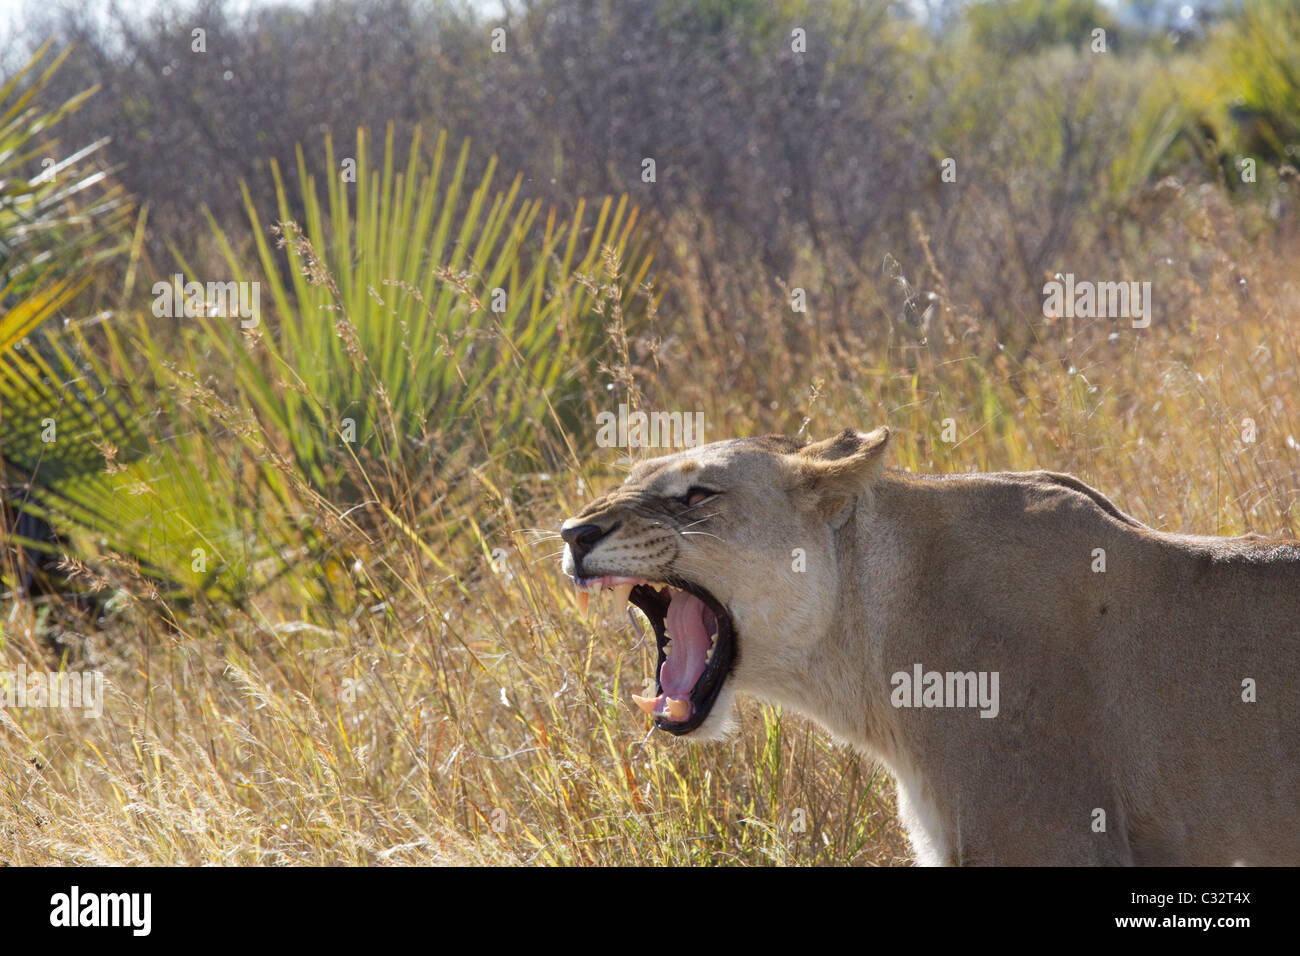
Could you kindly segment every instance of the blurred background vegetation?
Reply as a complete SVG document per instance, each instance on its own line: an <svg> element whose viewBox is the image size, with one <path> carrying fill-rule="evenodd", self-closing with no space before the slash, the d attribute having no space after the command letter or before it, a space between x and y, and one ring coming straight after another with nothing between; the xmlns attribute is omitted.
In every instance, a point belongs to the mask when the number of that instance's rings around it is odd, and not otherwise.
<svg viewBox="0 0 1300 956"><path fill-rule="evenodd" d="M802 720L754 704L734 742L692 750L655 738L626 700L653 665L625 632L577 617L560 576L552 529L588 495L618 480L628 461L595 446L595 415L618 405L705 412L706 437L892 424L899 466L935 471L1045 467L1078 472L1157 528L1295 535L1297 523L1300 6L1284 0L1202 3L668 0L540 0L492 6L407 0L160 5L143 14L55 1L31 5L0 42L0 392L2 668L103 669L114 691L100 722L56 711L0 711L0 862L241 862L884 863L906 860L884 779ZM1043 282L1062 274L1153 283L1153 326L1042 316ZM258 282L257 321L245 323L204 301L191 317L155 314L155 282Z"/></svg>

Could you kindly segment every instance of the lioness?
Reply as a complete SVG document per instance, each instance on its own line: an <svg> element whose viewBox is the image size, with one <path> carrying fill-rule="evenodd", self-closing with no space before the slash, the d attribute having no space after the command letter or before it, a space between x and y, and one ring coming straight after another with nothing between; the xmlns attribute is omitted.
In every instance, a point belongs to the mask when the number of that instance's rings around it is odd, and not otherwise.
<svg viewBox="0 0 1300 956"><path fill-rule="evenodd" d="M563 525L564 568L583 593L608 587L640 609L652 624L659 648L655 697L634 697L662 731L704 739L729 731L737 691L804 713L886 765L897 782L900 814L919 862L931 864L1300 864L1300 544L1162 533L1145 527L1077 478L1043 471L925 477L881 468L889 431L867 433L850 430L807 447L780 435L718 442L641 463L618 489L588 505Z"/></svg>

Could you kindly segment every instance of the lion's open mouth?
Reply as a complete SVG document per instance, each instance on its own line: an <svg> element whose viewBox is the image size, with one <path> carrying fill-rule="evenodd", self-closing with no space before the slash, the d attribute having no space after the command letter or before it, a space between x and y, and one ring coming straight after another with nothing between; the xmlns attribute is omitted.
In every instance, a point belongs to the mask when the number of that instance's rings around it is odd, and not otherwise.
<svg viewBox="0 0 1300 956"><path fill-rule="evenodd" d="M655 727L676 735L687 734L706 720L734 663L736 644L733 620L726 607L703 588L688 581L653 582L631 577L610 576L576 579L580 602L585 605L589 592L612 589L618 602L629 602L643 612L652 625L657 643L656 697L632 696L639 709L655 717Z"/></svg>

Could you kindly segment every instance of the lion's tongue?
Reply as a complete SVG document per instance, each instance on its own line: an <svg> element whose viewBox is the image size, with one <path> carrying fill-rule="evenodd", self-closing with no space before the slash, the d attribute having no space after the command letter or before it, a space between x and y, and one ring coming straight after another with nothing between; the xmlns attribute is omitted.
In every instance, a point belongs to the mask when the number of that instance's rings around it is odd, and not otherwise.
<svg viewBox="0 0 1300 956"><path fill-rule="evenodd" d="M666 614L666 628L671 641L670 648L671 654L662 666L659 678L664 693L667 697L686 698L704 671L712 638L707 630L706 619L714 617L701 599L686 591L679 591L673 595Z"/></svg>

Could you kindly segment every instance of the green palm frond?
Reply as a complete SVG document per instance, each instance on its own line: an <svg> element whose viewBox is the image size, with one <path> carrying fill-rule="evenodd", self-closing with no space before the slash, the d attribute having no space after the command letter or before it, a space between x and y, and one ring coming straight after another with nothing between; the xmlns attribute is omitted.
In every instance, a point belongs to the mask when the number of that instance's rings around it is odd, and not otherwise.
<svg viewBox="0 0 1300 956"><path fill-rule="evenodd" d="M0 571L27 580L33 567L22 552L70 550L81 555L113 554L151 577L202 590L224 575L227 589L245 586L249 576L241 565L249 549L235 545L240 516L210 502L216 453L207 438L190 432L160 443L153 423L165 420L166 386L156 378L151 384L134 378L137 353L122 348L112 322L75 320L78 297L91 282L97 265L118 254L130 240L124 225L130 208L105 171L89 164L106 141L95 142L55 160L59 145L47 136L60 119L79 107L94 90L88 90L51 109L41 108L39 95L67 55L66 51L37 71L49 51L48 43L0 91L0 471L3 485L6 556ZM60 546L18 532L42 520L64 537ZM143 341L145 349L161 354L163 347L148 334ZM194 560L195 547L204 547L205 561Z"/></svg>
<svg viewBox="0 0 1300 956"><path fill-rule="evenodd" d="M77 110L95 90L90 88L49 109L40 105L40 94L69 53L65 49L38 73L37 68L50 52L48 42L0 90L0 285L5 286L9 300L42 283L47 276L85 268L120 252L124 244L123 228L131 211L122 188L110 183L106 172L90 163L107 142L106 138L80 147L61 157L59 143L49 136L53 128L67 115Z"/></svg>
<svg viewBox="0 0 1300 956"><path fill-rule="evenodd" d="M355 181L343 179L332 141L326 139L324 199L300 149L297 169L302 194L291 198L279 168L274 169L279 207L269 215L244 194L253 224L301 219L280 238L292 267L284 279L282 255L261 231L256 241L258 273L236 254L217 223L210 223L235 281L261 281L264 354L248 345L249 337L230 319L201 319L229 362L241 396L318 491L348 501L386 483L413 484L444 467L456 451L473 445L481 456L534 449L541 429L578 426L571 393L573 369L589 367L606 342L600 288L609 283L621 306L632 314L652 257L637 228L637 211L625 200L606 199L592 214L581 204L567 222L520 195L520 179L495 191L493 161L475 181L468 176L468 142L452 158L444 132L425 159L418 131L400 167L390 128L381 163L373 167L364 130L355 139ZM609 275L610 256L621 262L621 276Z"/></svg>
<svg viewBox="0 0 1300 956"><path fill-rule="evenodd" d="M297 160L301 194L292 197L278 168L276 209L262 210L244 192L249 218L259 229L250 251L236 250L219 223L208 219L226 274L202 275L180 259L182 282L257 283L256 323L178 296L179 313L160 319L145 308L93 325L75 322L9 376L16 383L45 382L24 399L24 462L39 475L50 455L31 431L59 403L86 464L35 483L23 507L61 530L79 556L139 572L176 593L242 598L289 572L304 599L329 600L321 569L342 566L327 528L339 513L363 500L379 499L383 512L410 529L420 524L415 500L494 455L537 461L543 432L579 428L586 414L578 404L608 345L606 312L615 308L634 321L652 254L626 199L579 206L569 220L520 196L520 181L494 188L495 163L471 180L467 145L452 155L442 135L426 157L418 136L399 166L390 133L381 163L372 167L364 131L356 137L355 182L332 173L320 193L301 149ZM324 169L339 169L332 143L325 141ZM262 230L280 221L281 249ZM169 293L168 279L154 293Z"/></svg>

